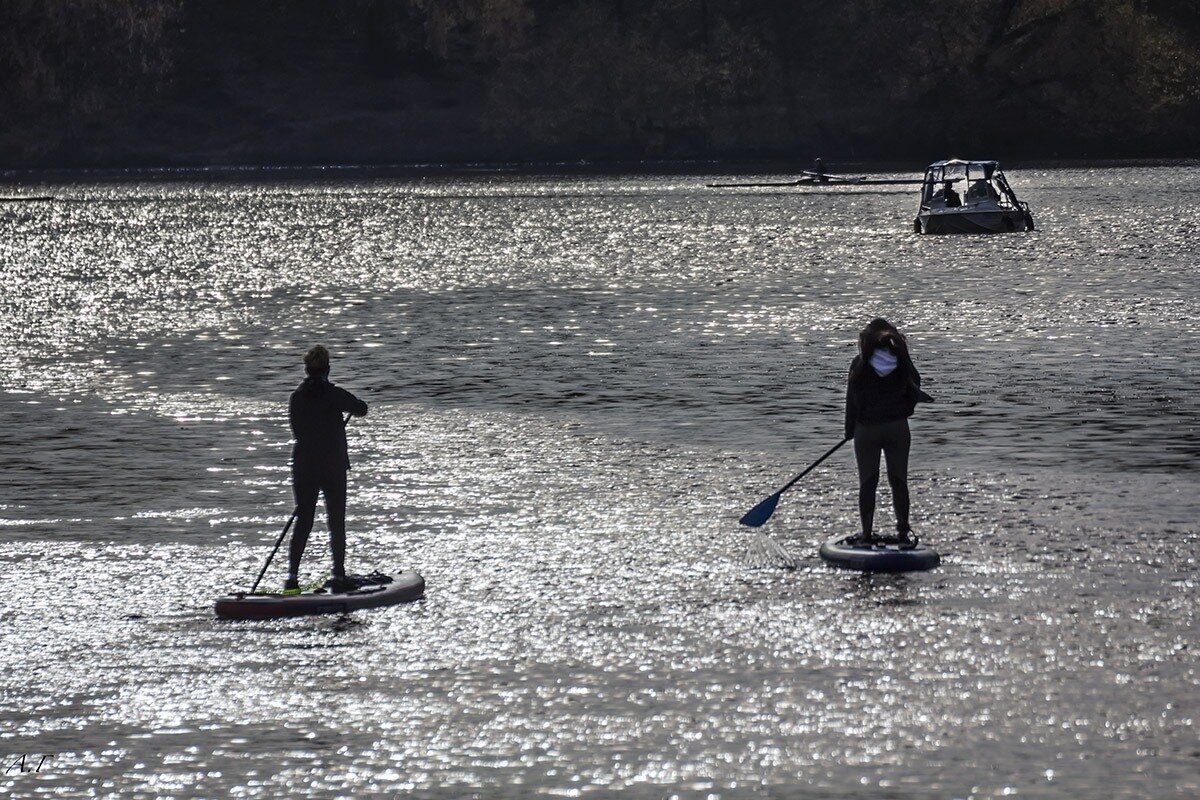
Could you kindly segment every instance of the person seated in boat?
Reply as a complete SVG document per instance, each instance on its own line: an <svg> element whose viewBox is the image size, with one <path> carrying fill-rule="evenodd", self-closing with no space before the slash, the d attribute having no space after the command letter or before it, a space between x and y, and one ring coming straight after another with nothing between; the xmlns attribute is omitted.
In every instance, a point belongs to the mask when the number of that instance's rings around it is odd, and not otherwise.
<svg viewBox="0 0 1200 800"><path fill-rule="evenodd" d="M955 207L962 207L962 201L960 195L954 190L951 182L947 181L944 185L943 194L946 208Z"/></svg>
<svg viewBox="0 0 1200 800"><path fill-rule="evenodd" d="M822 158L818 157L814 159L812 171L814 180L819 183L827 183L829 179L826 174Z"/></svg>
<svg viewBox="0 0 1200 800"><path fill-rule="evenodd" d="M987 180L979 179L972 183L967 192L967 201L976 203L990 201L996 202L1000 199L995 190Z"/></svg>
<svg viewBox="0 0 1200 800"><path fill-rule="evenodd" d="M883 318L875 318L861 331L858 338L859 353L851 362L847 386L845 420L845 439L853 439L859 479L858 503L862 533L851 540L851 544L871 544L876 542L873 527L881 454L885 457L888 481L891 489L899 543L904 547L914 547L916 543L909 521L910 499L907 481L908 462L911 438L907 418L913 414L917 402L931 402L932 398L920 391L921 378L911 359L906 339L896 327Z"/></svg>
<svg viewBox="0 0 1200 800"><path fill-rule="evenodd" d="M296 509L296 526L292 534L289 551L289 567L284 589L285 594L299 594L298 574L300 563L313 524L318 495L323 493L330 536L333 566L330 589L343 592L347 587L345 572L345 516L347 493L347 472L350 466L343 413L359 417L367 415L368 404L329 381L330 353L323 345L315 345L304 356L306 378L290 396L289 419L294 438L291 470Z"/></svg>

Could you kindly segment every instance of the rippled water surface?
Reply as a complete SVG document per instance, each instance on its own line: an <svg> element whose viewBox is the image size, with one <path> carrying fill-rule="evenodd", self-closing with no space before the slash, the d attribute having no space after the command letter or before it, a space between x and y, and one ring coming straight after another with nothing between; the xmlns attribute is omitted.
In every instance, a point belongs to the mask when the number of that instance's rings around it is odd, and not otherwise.
<svg viewBox="0 0 1200 800"><path fill-rule="evenodd" d="M953 798L1029 797L1190 798L1200 793L1197 626L1198 323L1200 316L1200 167L1020 170L1009 177L1034 210L1039 232L988 237L917 237L910 232L915 203L910 191L705 188L706 177L520 177L254 182L77 182L21 188L59 201L0 206L1 574L0 791L15 796L198 797L525 796ZM334 350L334 379L371 403L371 415L351 424L351 568L418 569L429 583L423 602L349 617L234 625L213 620L212 599L250 582L290 511L285 406L304 348L319 340ZM855 527L854 467L846 450L789 492L766 530L798 561L794 572L764 562L738 516L839 439L844 378L857 329L878 314L904 327L935 404L913 418L914 525L945 557L933 573L875 577L829 570L815 556L819 541ZM320 523L309 548L308 577L320 575L326 551ZM11 767L19 754L48 755L38 773ZM884 489L879 525L892 524Z"/></svg>

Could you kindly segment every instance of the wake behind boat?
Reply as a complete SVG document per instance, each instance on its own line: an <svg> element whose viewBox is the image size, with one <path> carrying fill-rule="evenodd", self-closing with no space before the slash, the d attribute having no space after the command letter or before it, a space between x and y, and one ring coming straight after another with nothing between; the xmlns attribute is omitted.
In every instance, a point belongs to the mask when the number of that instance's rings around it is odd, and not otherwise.
<svg viewBox="0 0 1200 800"><path fill-rule="evenodd" d="M951 159L930 164L925 174L919 211L914 223L914 231L919 234L976 233L996 233L1034 230L1034 221L1027 204L1018 199L996 161L970 161ZM965 197L959 195L955 185L965 186Z"/></svg>

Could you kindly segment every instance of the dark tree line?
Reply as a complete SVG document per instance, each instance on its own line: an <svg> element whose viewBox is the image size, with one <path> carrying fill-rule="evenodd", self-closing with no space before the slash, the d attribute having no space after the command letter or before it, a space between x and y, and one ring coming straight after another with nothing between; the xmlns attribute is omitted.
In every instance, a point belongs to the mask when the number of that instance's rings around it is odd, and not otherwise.
<svg viewBox="0 0 1200 800"><path fill-rule="evenodd" d="M8 0L0 5L0 163L12 166L73 164L392 162L431 160L677 158L792 156L907 158L952 154L1093 156L1189 154L1200 113L1200 0L957 0L953 3L868 0L255 0Z"/></svg>

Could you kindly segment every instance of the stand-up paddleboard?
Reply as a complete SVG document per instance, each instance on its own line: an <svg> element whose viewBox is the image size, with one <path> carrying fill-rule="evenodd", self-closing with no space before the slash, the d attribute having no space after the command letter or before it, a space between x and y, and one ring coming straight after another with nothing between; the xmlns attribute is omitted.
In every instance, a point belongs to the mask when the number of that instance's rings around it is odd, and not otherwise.
<svg viewBox="0 0 1200 800"><path fill-rule="evenodd" d="M905 549L893 542L881 542L869 546L849 544L850 535L829 539L820 546L819 554L824 561L838 567L863 571L894 572L927 570L936 567L940 562L940 556L935 550L921 543L910 549Z"/></svg>
<svg viewBox="0 0 1200 800"><path fill-rule="evenodd" d="M236 593L219 598L214 606L217 618L233 620L260 620L323 614L343 614L356 610L384 607L422 598L426 584L420 574L406 570L393 578L378 572L368 576L356 576L360 582L359 587L349 591L335 593L324 587L294 595L267 593Z"/></svg>

